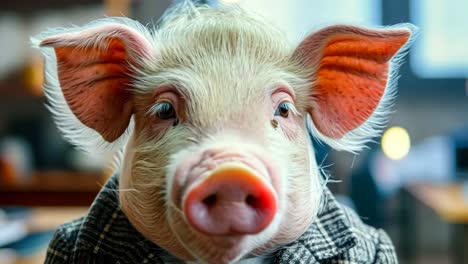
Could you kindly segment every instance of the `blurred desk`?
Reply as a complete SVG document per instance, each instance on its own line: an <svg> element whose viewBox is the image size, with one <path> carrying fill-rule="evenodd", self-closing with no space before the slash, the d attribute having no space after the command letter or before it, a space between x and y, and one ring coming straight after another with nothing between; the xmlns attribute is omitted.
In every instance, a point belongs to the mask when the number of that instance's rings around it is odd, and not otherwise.
<svg viewBox="0 0 468 264"><path fill-rule="evenodd" d="M36 207L38 208L33 208L30 219L27 224L28 228L30 232L38 232L50 230L54 230L60 225L66 222L79 218L87 213L88 207ZM44 244L43 248L36 252L31 255L26 256L22 257L15 257L12 261L7 263L16 264L36 264L43 263L45 259L46 254L47 244Z"/></svg>
<svg viewBox="0 0 468 264"><path fill-rule="evenodd" d="M416 183L405 187L406 190L417 200L434 211L440 218L454 227L454 252L457 263L468 263L468 202L463 199L463 188L462 184L450 184L442 185L426 183Z"/></svg>
<svg viewBox="0 0 468 264"><path fill-rule="evenodd" d="M79 172L81 173L71 172L51 171L49 172L37 172L28 177L24 181L4 186L0 186L0 206L89 206L94 199L106 180L101 173L97 173Z"/></svg>
<svg viewBox="0 0 468 264"><path fill-rule="evenodd" d="M421 183L417 184L413 184L407 187L407 190L416 198L424 204L435 211L437 215L447 222L457 224L468 224L468 203L463 198L463 194L462 185L460 184L439 185L426 183Z"/></svg>
<svg viewBox="0 0 468 264"><path fill-rule="evenodd" d="M75 207L57 207L33 207L30 219L27 223L28 229L31 232L37 232L56 229L60 225L85 215L88 211L88 207L83 207L79 206Z"/></svg>

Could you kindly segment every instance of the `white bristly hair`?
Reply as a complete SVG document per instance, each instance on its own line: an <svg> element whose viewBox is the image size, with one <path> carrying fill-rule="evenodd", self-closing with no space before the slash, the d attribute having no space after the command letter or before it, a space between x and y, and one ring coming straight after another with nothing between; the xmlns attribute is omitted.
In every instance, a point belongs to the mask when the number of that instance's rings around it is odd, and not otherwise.
<svg viewBox="0 0 468 264"><path fill-rule="evenodd" d="M229 29L241 29L250 33L237 36L237 43L245 47L236 49L238 61L230 61L225 63L236 63L250 72L255 72L250 61L242 63L247 58L261 59L275 57L283 69L297 69L293 63L286 61L288 53L292 52L294 47L286 39L285 35L273 26L263 22L261 18L246 12L235 6L219 5L215 8L204 5L196 6L190 1L183 1L167 11L161 20L159 28L153 25L150 30L138 22L127 18L104 18L80 27L61 28L51 29L31 39L33 46L38 47L44 39L72 33L94 31L114 25L123 28L145 40L151 57L132 57L141 66L130 65L134 71L134 93L146 93L150 89L174 79L188 83L195 83L201 81L190 76L185 75L183 71L170 73L154 74L161 65L158 56L165 56L164 63L175 64L188 59L201 59L204 54L193 44L197 43L205 46L206 51L223 49L227 53L232 52L233 44L216 40L216 32L208 32L214 23L226 28L226 32L220 34L230 34ZM107 152L122 149L133 129L133 118L125 133L114 142L108 143L97 132L81 123L72 112L64 98L57 75L57 61L53 48L43 46L41 49L45 57L45 92L48 102L48 108L52 113L58 127L66 139L74 145L87 152ZM396 93L397 70L401 61L418 30L411 24L402 24L391 27L412 30L412 37L391 61L388 82L379 105L368 120L339 139L333 139L325 136L317 130L310 116L306 113L306 125L314 137L336 149L357 153L382 132L387 122ZM310 93L310 81L296 74L277 73L277 75L283 75L284 82L288 83L302 96ZM63 44L74 44L80 47L97 46L104 48L101 40L106 37L119 37L119 31L104 32L102 36L98 34L90 38L76 38ZM185 96L202 96L209 91L198 90L196 95L187 90ZM203 32L203 34L180 34L190 27L195 32ZM199 63L208 63L205 68L215 70L207 60L200 60ZM272 50L283 51L277 54L261 54ZM248 36L255 36L255 44ZM245 44L252 47L246 49ZM261 60L259 64L267 62Z"/></svg>

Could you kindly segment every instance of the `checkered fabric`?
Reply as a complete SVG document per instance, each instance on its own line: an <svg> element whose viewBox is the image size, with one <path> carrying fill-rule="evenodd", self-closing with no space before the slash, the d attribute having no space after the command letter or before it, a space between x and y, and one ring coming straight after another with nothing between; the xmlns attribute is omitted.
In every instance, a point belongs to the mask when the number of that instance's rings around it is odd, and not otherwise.
<svg viewBox="0 0 468 264"><path fill-rule="evenodd" d="M120 209L117 192L118 186L118 176L113 176L108 181L97 197L86 216L63 225L57 230L49 246L45 263L146 263L181 263L157 245L147 240L133 228L124 214ZM325 263L329 264L368 263L398 263L393 245L386 233L363 224L357 215L350 209L338 203L327 188L324 194L325 204L318 216L309 228L300 238L276 251L269 260L273 263Z"/></svg>

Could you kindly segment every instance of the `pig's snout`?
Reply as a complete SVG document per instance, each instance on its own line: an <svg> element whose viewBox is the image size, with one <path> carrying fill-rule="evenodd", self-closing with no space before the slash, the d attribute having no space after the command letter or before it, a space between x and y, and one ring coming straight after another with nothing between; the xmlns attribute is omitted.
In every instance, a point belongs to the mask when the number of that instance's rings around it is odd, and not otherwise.
<svg viewBox="0 0 468 264"><path fill-rule="evenodd" d="M273 187L254 171L247 166L240 163L227 162L220 165L205 179L189 190L185 197L183 204L183 210L187 220L195 229L207 235L240 235L255 234L260 232L266 228L272 221L277 211L278 204L277 196Z"/></svg>

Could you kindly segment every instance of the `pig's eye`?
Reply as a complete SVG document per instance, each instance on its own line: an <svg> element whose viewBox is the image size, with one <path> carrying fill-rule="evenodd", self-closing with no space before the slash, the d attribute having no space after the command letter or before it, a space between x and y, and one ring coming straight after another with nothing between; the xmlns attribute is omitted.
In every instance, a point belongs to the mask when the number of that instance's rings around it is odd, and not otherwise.
<svg viewBox="0 0 468 264"><path fill-rule="evenodd" d="M159 118L163 120L171 119L176 117L176 113L174 108L172 104L169 102L164 101L159 103L158 103L154 106L152 110L156 115Z"/></svg>
<svg viewBox="0 0 468 264"><path fill-rule="evenodd" d="M276 116L280 116L284 118L287 118L289 116L290 108L290 104L289 104L285 102L279 105L274 114Z"/></svg>

